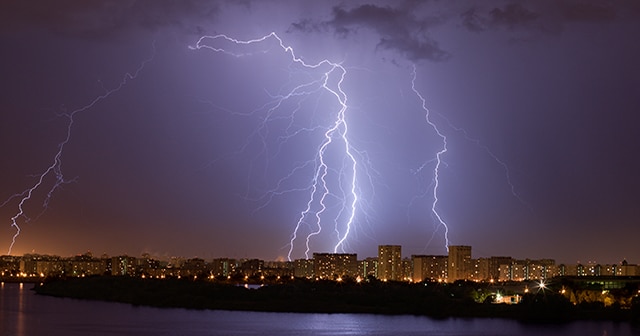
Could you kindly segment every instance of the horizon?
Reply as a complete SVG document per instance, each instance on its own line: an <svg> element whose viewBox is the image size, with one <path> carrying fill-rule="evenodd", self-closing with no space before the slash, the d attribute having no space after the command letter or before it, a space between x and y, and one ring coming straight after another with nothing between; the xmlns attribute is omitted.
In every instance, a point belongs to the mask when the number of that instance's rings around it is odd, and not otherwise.
<svg viewBox="0 0 640 336"><path fill-rule="evenodd" d="M63 255L52 253L32 252L19 255L15 254L9 255L0 255L0 257L6 256L17 257L22 257L28 255L55 256L55 257L68 258L90 254L95 258L99 258L105 254L109 257L128 256L138 258L146 254L150 256L151 259L163 261L168 261L174 258L189 260L190 259L202 259L206 261L216 259L223 259L227 258L237 260L248 260L255 259L272 262L292 262L296 260L312 260L313 257L306 259L302 258L289 261L287 260L274 260L250 256L246 257L223 256L223 255L218 256L204 257L196 255L192 256L172 255L173 256L161 255L155 255L148 252L141 252L137 255L125 253L97 253L90 250L81 253L76 253L68 255ZM472 246L472 259L488 258L495 257L508 257L517 260L541 260L550 259L554 261L556 265L565 264L571 265L576 264L590 265L595 264L608 265L621 264L625 261L632 265L636 265L633 259L623 258L616 262L600 262L597 260L590 260L584 261L578 260L574 262L559 261L557 258L549 257L517 257L507 254L484 256L476 256L473 252ZM447 254L414 254L404 255L404 252L401 259L409 259L413 256L447 256ZM377 258L377 255L369 256L362 256L357 253L344 253L347 254L356 254L359 260L364 260L368 258ZM332 253L330 252L320 252L316 251L311 254L322 253Z"/></svg>

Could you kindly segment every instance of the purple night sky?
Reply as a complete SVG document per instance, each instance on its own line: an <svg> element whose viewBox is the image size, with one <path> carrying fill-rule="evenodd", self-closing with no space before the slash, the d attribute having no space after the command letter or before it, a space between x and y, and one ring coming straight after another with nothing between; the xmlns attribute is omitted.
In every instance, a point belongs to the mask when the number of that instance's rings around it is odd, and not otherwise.
<svg viewBox="0 0 640 336"><path fill-rule="evenodd" d="M0 39L2 47L0 106L0 211L0 254L6 253L16 232L11 219L22 229L10 253L19 255L32 252L66 256L83 252L165 256L286 259L296 224L303 217L290 257L304 258L306 236L317 230L316 217L320 218L324 230L310 239L310 252L333 252L338 240L346 235L351 201L352 160L344 153L347 147L356 161L354 222L338 252L358 253L360 258L375 256L379 244L402 244L404 254L445 254L445 229L433 214L434 168L438 167L437 212L448 226L448 239L452 245L472 245L474 257L506 255L518 258L554 258L558 262L640 262L640 44L640 3L633 1L306 1L58 1L33 0L0 3ZM274 31L306 65L316 64L326 59L338 67L322 86L329 64L312 69L292 60L273 37L253 44L236 45L222 38L205 40L211 48L224 48L226 52L194 47L201 36L222 34L238 40L258 39ZM320 159L326 134L339 117L339 84L347 107L336 134L346 134L347 143L335 136ZM311 193L314 173L326 172L326 211ZM425 98L430 120L411 84L415 67L415 90ZM444 143L429 121L446 137L447 152L436 158ZM73 117L70 140L64 144L71 113ZM28 199L26 192L47 173ZM54 189L58 175L66 182ZM303 216L312 196L310 210Z"/></svg>

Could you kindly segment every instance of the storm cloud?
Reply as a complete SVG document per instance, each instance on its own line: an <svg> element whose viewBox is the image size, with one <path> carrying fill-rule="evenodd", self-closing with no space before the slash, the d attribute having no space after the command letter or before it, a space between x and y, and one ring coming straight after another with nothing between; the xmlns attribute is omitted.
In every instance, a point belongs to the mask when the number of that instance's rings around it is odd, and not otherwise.
<svg viewBox="0 0 640 336"><path fill-rule="evenodd" d="M361 29L374 32L379 38L376 48L395 51L412 61L428 60L433 61L446 61L451 57L450 53L440 48L438 42L429 36L429 29L443 22L438 18L434 17L420 18L413 14L413 6L403 7L377 6L369 3L352 8L341 6L333 7L330 20L315 23L307 19L292 24L293 29L309 32L332 31L337 35L346 38L354 34L358 34Z"/></svg>

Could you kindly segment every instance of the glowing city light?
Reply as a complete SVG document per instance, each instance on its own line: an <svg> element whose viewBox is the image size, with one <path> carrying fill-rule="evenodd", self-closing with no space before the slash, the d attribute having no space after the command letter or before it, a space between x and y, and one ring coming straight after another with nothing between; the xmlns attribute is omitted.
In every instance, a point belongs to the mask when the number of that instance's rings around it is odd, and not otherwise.
<svg viewBox="0 0 640 336"><path fill-rule="evenodd" d="M539 289L544 291L547 287L544 281L540 281L538 285Z"/></svg>

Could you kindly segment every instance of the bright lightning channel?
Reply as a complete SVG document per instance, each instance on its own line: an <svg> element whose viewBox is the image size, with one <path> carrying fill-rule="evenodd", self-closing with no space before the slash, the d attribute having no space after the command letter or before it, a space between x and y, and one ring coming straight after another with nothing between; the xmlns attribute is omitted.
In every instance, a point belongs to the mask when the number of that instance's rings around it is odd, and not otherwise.
<svg viewBox="0 0 640 336"><path fill-rule="evenodd" d="M127 72L119 83L114 88L107 90L102 94L96 97L87 104L73 111L62 113L61 116L67 119L66 131L66 135L62 141L58 144L58 150L55 154L51 163L41 174L37 175L36 181L32 186L20 193L15 194L11 196L4 202L0 206L4 206L14 199L20 199L15 215L10 219L11 225L16 231L12 238L8 251L9 256L21 231L18 221L21 217L29 221L24 208L25 204L32 199L33 193L45 184L45 180L49 175L53 175L54 181L46 195L42 206L46 210L55 191L62 185L74 181L65 179L62 169L62 159L65 146L71 141L73 128L76 115L92 108L97 104L119 91L131 81L135 79L148 63L153 60L155 53L155 43L154 45L154 52L151 57L143 61L133 73Z"/></svg>
<svg viewBox="0 0 640 336"><path fill-rule="evenodd" d="M324 59L317 63L309 64L299 57L291 46L285 45L283 41L274 31L259 38L248 40L239 40L223 34L202 36L194 46L190 46L191 50L205 49L238 57L252 55L248 53L238 53L212 45L212 42L223 42L241 46L263 43L269 40L275 40L281 49L290 57L292 62L310 70L321 70L321 79L297 86L287 94L276 97L274 106L268 110L267 115L280 106L282 102L292 97L310 94L311 87L315 84L333 96L338 103L339 107L331 125L324 131L322 141L316 150L313 176L309 187L284 191L272 190L269 194L269 199L275 195L293 191L308 190L309 194L305 207L300 213L289 242L288 260L292 260L293 251L303 225L313 225L314 229L305 237L305 256L308 260L311 247L311 240L322 232L323 228L322 220L323 214L328 210L327 201L328 197L334 197L342 201L342 207L334 219L334 228L337 238L333 252L344 251L344 246L351 232L359 202L359 198L357 185L358 159L363 154L356 151L352 146L348 137L348 126L346 115L348 110L347 95L343 89L343 83L348 70L340 64ZM344 156L342 167L336 168L330 166L326 157L328 148L338 148ZM332 170L339 173L339 183L338 192L333 192L328 183L328 176ZM310 162L306 162L298 166L287 176L276 183L276 189L296 171L304 168ZM346 219L342 231L339 226L338 220L346 211ZM264 120L268 120L269 114Z"/></svg>
<svg viewBox="0 0 640 336"><path fill-rule="evenodd" d="M444 233L445 247L448 252L449 246L449 240L448 236L449 228L447 224L437 210L437 206L439 201L438 192L440 185L440 180L439 176L440 172L440 168L443 163L442 156L448 151L447 144L447 137L441 132L437 126L431 119L431 113L426 104L426 100L416 88L415 83L417 76L416 66L413 65L411 76L411 89L419 99L421 102L421 107L425 114L425 121L431 126L442 142L442 146L435 155L435 165L433 171L433 201L431 205L431 212L436 219L438 225L444 227ZM423 169L426 164L419 168L419 170Z"/></svg>
<svg viewBox="0 0 640 336"><path fill-rule="evenodd" d="M510 189L511 193L519 202L525 206L530 210L533 210L532 206L521 197L512 181L511 174L510 170L507 164L502 160L488 147L480 142L480 140L473 138L469 135L465 129L456 126L452 124L450 120L441 114L438 114L441 118L445 120L449 126L449 127L458 132L462 133L463 137L467 140L473 143L484 151L488 155L497 163L502 167L505 175L506 181Z"/></svg>
<svg viewBox="0 0 640 336"><path fill-rule="evenodd" d="M437 205L439 201L438 194L438 189L440 185L439 175L441 166L446 164L442 160L442 156L448 151L447 144L447 138L440 130L432 119L431 112L426 106L426 100L415 87L415 82L417 78L416 66L414 64L411 77L412 90L422 103L422 108L425 112L425 116L427 123L431 126L442 141L442 147L436 154L434 158L422 164L421 166L414 170L414 175L425 169L430 164L435 162L435 166L433 170L432 191L433 201L431 205L431 211L438 225L443 227L445 231L444 236L446 247L448 252L449 241L448 236L449 227L437 210ZM516 190L515 186L511 178L511 173L506 163L498 158L487 146L483 144L477 139L470 137L465 129L454 126L445 116L438 114L441 118L445 120L449 127L455 131L461 133L466 140L471 142L480 148L497 163L503 168L507 184L510 188L511 194L522 204L532 211L531 205L525 201ZM431 243L437 233L437 229L428 241L427 246ZM413 198L410 205L417 199L425 196L426 193Z"/></svg>

